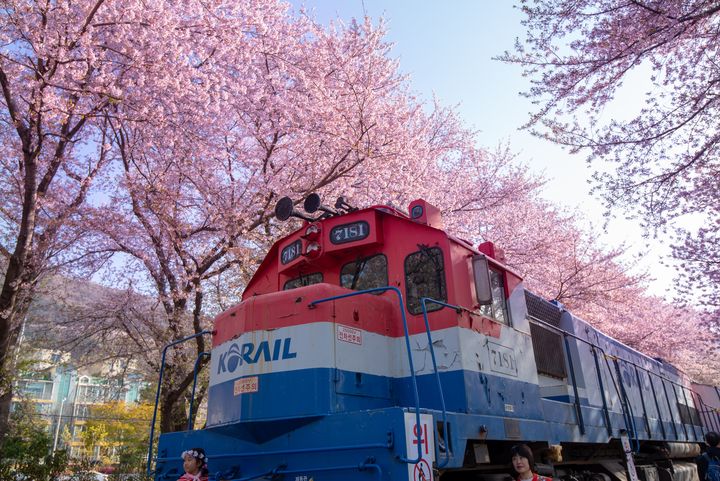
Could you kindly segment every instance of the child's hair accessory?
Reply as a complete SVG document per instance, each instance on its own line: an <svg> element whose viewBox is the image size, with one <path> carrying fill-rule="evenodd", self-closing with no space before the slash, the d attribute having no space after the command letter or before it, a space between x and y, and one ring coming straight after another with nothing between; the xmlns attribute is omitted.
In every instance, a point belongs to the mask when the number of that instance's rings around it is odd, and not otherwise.
<svg viewBox="0 0 720 481"><path fill-rule="evenodd" d="M207 464L207 458L205 453L203 449L199 448L192 448L192 449L184 451L181 456L182 459L185 459L186 456L190 456L200 461L202 465Z"/></svg>

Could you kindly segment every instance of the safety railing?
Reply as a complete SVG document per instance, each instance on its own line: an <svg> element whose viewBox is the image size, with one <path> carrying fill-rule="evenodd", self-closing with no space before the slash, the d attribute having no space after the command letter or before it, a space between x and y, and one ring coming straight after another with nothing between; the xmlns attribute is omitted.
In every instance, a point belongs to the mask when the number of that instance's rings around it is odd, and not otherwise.
<svg viewBox="0 0 720 481"><path fill-rule="evenodd" d="M413 363L407 320L404 309L404 303L402 294L397 287L387 286L357 291L354 292L320 299L310 302L308 307L313 308L319 304L376 292L382 292L391 291L395 293L399 300L399 308L401 315L406 343L406 347L411 375L411 379L415 406L416 425L420 427L420 410L416 376ZM416 464L422 459L421 442L422 438L421 429L416 430L418 451L416 459L409 459L402 455L398 456L400 460L409 464Z"/></svg>
<svg viewBox="0 0 720 481"><path fill-rule="evenodd" d="M193 384L189 407L188 420L187 431L192 430L194 425L193 414L193 410L195 398L196 389L198 372L198 368L201 361L204 357L210 357L211 353L209 352L201 352L196 359L194 367L194 373Z"/></svg>
<svg viewBox="0 0 720 481"><path fill-rule="evenodd" d="M376 479L381 480L383 472L381 466L377 464L371 458L362 463L347 465L326 466L318 467L313 467L298 469L287 469L287 465L281 465L271 470L260 473L238 478L227 479L218 475L213 479L219 481L252 481L258 479L277 479L282 476L287 475L334 471L349 471L354 470L361 471L373 471L376 475Z"/></svg>
<svg viewBox="0 0 720 481"><path fill-rule="evenodd" d="M472 312L465 308L434 299L424 297L420 299L425 326L428 340L428 344L430 352L437 385L440 397L443 420L443 431L445 438L445 452L446 456L444 462L436 464L438 469L445 467L449 462L450 458L449 439L448 437L449 433L447 427L447 416L446 407L444 399L444 392L442 388L441 382L437 366L428 318L427 308L426 304L430 302L443 307L454 309L458 314L463 311ZM437 452L439 457L440 450L438 448Z"/></svg>
<svg viewBox="0 0 720 481"><path fill-rule="evenodd" d="M667 391L666 382L673 387L679 414L680 403L675 390L676 386L683 390L688 389L675 381L628 360L606 353L604 349L598 345L533 316L527 316L535 323L577 340L601 352L607 364L609 359L613 359L616 364L621 361L647 374L651 384L662 431L665 438L665 433L662 416L652 380L654 376L661 381L670 417L670 423L674 431L676 441L680 439L676 424L680 424L685 434L685 439L690 440L685 423L680 420L676 422L674 418L672 406ZM639 442L634 424L634 416L632 412L632 407L622 389L616 382L611 369L608 364L608 371L612 380L617 394L621 401L626 430L634 435L635 446L639 447ZM605 405L604 392L602 393L604 408L606 415L606 423L610 421L608 409ZM697 439L696 425L692 424L693 433ZM697 392L689 390L701 400L703 399ZM599 366L596 362L596 369L599 377L600 375ZM622 377L620 376L619 382L622 383ZM692 422L692 416L687 417ZM689 404L686 405L689 413ZM627 409L622 404L627 404ZM568 352L568 357L572 355Z"/></svg>
<svg viewBox="0 0 720 481"><path fill-rule="evenodd" d="M195 338L205 335L212 334L212 331L204 330L203 331L170 343L163 348L161 362L158 385L156 395L152 422L149 440L149 445L146 471L148 476L150 476L152 472L151 468L155 426L157 418L157 412L163 377L167 351L169 348Z"/></svg>
<svg viewBox="0 0 720 481"><path fill-rule="evenodd" d="M209 461L224 459L251 457L260 457L278 455L305 454L323 452L340 451L381 448L388 449L393 448L394 442L392 436L389 432L387 442L379 443L381 442L351 445L329 446L324 446L312 448L303 448L263 451L252 451L236 453L231 453L213 454L208 456ZM177 459L177 457L169 457L165 458L158 458L157 461L162 462Z"/></svg>
<svg viewBox="0 0 720 481"><path fill-rule="evenodd" d="M301 448L265 451L251 451L239 453L229 453L213 454L208 456L209 463L222 459L259 458L267 456L288 455L300 455L305 454L368 449L391 449L394 444L392 433L388 431L387 441L383 442L350 445L330 446L324 446L312 448ZM288 472L282 472L280 467L252 476L239 478L232 474L240 470L239 466L235 466L227 470L213 474L216 479L226 481L248 481L260 478L274 474L291 474ZM361 465L344 466L302 469L305 472L322 470L326 471L334 469L338 470L349 469L356 469ZM165 478L177 479L177 471L172 471L165 474ZM157 458L157 463L175 460L178 457ZM371 464L366 464L367 468L374 470ZM212 475L209 479L213 479Z"/></svg>

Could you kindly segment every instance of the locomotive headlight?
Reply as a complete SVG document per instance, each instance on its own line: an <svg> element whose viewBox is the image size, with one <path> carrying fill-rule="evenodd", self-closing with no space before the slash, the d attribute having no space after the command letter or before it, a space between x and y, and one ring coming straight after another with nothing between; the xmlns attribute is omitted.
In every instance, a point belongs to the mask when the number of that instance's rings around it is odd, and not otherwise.
<svg viewBox="0 0 720 481"><path fill-rule="evenodd" d="M317 240L320 234L320 227L316 224L310 224L306 229L303 237L312 241Z"/></svg>
<svg viewBox="0 0 720 481"><path fill-rule="evenodd" d="M312 242L308 244L306 248L305 255L310 258L314 258L318 257L321 251L321 247L319 243L317 242Z"/></svg>

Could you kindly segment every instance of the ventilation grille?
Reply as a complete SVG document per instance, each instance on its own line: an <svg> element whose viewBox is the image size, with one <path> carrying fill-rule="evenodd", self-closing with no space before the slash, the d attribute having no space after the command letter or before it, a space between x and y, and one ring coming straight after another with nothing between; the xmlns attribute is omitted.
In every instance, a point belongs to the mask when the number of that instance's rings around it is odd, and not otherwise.
<svg viewBox="0 0 720 481"><path fill-rule="evenodd" d="M562 311L555 305L528 291L525 291L525 297L529 315L559 328Z"/></svg>
<svg viewBox="0 0 720 481"><path fill-rule="evenodd" d="M550 328L530 322L530 327L536 365L538 373L562 379L567 377L564 355L564 348L562 335ZM525 297L529 315L559 328L562 312L558 307L536 295L525 290Z"/></svg>

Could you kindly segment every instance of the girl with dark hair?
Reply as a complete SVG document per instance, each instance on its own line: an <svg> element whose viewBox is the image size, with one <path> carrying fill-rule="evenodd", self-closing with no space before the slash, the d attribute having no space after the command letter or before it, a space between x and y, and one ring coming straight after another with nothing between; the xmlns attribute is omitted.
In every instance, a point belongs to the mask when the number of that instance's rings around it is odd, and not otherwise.
<svg viewBox="0 0 720 481"><path fill-rule="evenodd" d="M525 443L511 447L512 465L515 471L517 481L549 481L548 479L539 475L535 472L535 468L534 457L531 449Z"/></svg>
<svg viewBox="0 0 720 481"><path fill-rule="evenodd" d="M204 450L201 448L193 448L182 453L183 465L185 472L177 481L208 481L207 457Z"/></svg>

